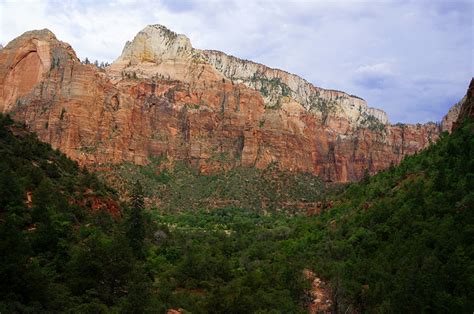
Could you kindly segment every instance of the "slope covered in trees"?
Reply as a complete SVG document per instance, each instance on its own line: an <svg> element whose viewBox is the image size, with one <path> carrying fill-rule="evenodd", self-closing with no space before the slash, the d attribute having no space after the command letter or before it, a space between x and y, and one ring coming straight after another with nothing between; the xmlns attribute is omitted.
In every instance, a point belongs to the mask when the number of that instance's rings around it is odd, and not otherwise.
<svg viewBox="0 0 474 314"><path fill-rule="evenodd" d="M217 177L203 178L184 169L171 173L153 173L146 167L136 172L133 179L140 178L143 184L133 181L129 205L117 205L118 196L95 177L47 145L40 142L6 117L0 117L0 312L35 312L52 311L82 313L100 312L163 313L172 308L198 313L297 313L307 311L309 283L303 277L303 269L311 269L332 287L333 309L338 312L469 312L474 306L474 248L472 242L474 235L474 124L472 120L461 123L457 130L421 153L404 159L400 165L337 191L323 191L317 181L314 188L299 188L301 183L286 176L276 180L271 172L246 174L243 170ZM259 202L210 209L196 203L200 194L242 198L253 189L263 201L275 191L282 191L282 199L330 200L334 206L318 215L308 217L294 212L258 211ZM170 194L166 205L178 204L180 212L144 208L151 184ZM246 184L234 186L242 178ZM278 185L265 188L264 183ZM319 196L308 195L317 190Z"/></svg>
<svg viewBox="0 0 474 314"><path fill-rule="evenodd" d="M143 279L140 263L131 250L120 219L121 214L116 195L93 175L79 168L77 164L46 144L40 142L22 126L15 124L8 116L0 116L0 313L20 312L24 313L53 312L98 313L114 306L125 310L146 304L146 289L137 289L141 285L146 285L147 281Z"/></svg>
<svg viewBox="0 0 474 314"><path fill-rule="evenodd" d="M107 169L98 172L98 176L125 195L129 194L135 181L139 179L142 183L149 206L153 207L161 212L175 213L181 211L196 211L202 209L207 209L227 207L234 207L257 212L274 212L299 213L314 209L324 198L327 188L317 176L306 173L286 172L281 170L274 164L262 170L254 168L239 167L209 175L204 175L192 167L183 162L177 162L171 170L162 167L163 163L168 162L163 158L158 158L144 166L138 166L131 163L125 163L117 165L101 165L101 169Z"/></svg>
<svg viewBox="0 0 474 314"><path fill-rule="evenodd" d="M323 220L325 224L307 236L307 247L316 254L316 269L331 280L337 302L342 310L351 305L362 311L393 312L468 312L474 308L474 246L472 241L474 233L474 124L472 120L466 121L451 135L446 135L437 143L419 154L405 158L401 164L360 183L351 185L340 197L340 203Z"/></svg>

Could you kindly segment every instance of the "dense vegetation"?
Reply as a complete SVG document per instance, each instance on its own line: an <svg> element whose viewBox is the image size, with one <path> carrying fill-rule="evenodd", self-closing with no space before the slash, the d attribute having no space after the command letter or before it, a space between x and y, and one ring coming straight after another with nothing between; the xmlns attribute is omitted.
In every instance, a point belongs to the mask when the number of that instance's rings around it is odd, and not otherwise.
<svg viewBox="0 0 474 314"><path fill-rule="evenodd" d="M316 253L316 270L331 280L339 304L345 306L352 305L362 311L391 312L470 312L474 307L474 210L474 123L467 121L451 135L446 135L434 145L419 154L405 158L400 165L349 187L342 196L342 204L334 208L326 217L322 217L322 223L327 223L310 234L304 246Z"/></svg>
<svg viewBox="0 0 474 314"><path fill-rule="evenodd" d="M99 172L99 176L112 185L124 195L128 193L137 179L143 184L145 195L153 207L163 212L175 213L179 211L193 211L205 209L227 207L235 207L258 212L270 212L283 211L288 214L302 212L297 208L300 205L323 201L327 188L319 178L313 175L305 173L288 173L280 170L273 164L262 170L252 168L238 167L210 175L202 175L197 170L182 162L177 162L171 170L161 166L167 161L160 158L156 158L146 166L139 166L129 163L114 165L102 166L106 171Z"/></svg>
<svg viewBox="0 0 474 314"><path fill-rule="evenodd" d="M345 187L342 191L324 190L320 182L304 175L293 177L268 170L260 172L242 169L211 177L202 176L185 167L157 172L154 164L140 169L128 165L115 169L124 173L132 187L128 205L123 205L123 215L110 213L107 208L95 209L92 197L116 202L117 196L97 179L45 144L40 143L3 116L0 120L0 281L0 312L39 312L43 311L163 313L170 308L180 308L196 313L305 313L305 292L310 287L303 277L303 268L311 269L329 283L333 291L334 311L341 312L468 312L474 308L474 211L474 123L467 121L458 130L417 155L405 158L399 166ZM331 199L334 207L318 216L307 217L279 206L289 200L312 201ZM209 198L239 200L224 208L209 208ZM146 210L144 201L151 197L161 198L163 207ZM32 204L25 203L25 196L30 190L33 196Z"/></svg>
<svg viewBox="0 0 474 314"><path fill-rule="evenodd" d="M70 311L76 313L98 313L114 306L126 310L143 304L141 298L137 301L139 287L147 282L143 280L142 265L129 244L132 238L126 234L124 223L128 219L120 219L115 194L93 175L82 169L75 163L48 145L40 142L23 127L16 124L8 117L0 116L0 313L19 312L23 313L54 312Z"/></svg>

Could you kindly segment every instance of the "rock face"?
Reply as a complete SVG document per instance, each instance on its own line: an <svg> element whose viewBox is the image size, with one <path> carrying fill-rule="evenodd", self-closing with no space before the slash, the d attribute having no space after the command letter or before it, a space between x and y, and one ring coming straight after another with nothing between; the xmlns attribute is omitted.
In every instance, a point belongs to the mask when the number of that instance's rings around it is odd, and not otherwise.
<svg viewBox="0 0 474 314"><path fill-rule="evenodd" d="M249 87L260 91L265 101L266 107L278 107L281 102L282 97L289 96L303 106L306 110L315 112L327 110L327 112L346 119L350 122L354 124L360 123L365 117L372 116L384 124L388 123L388 118L385 112L379 109L368 107L365 101L357 96L349 95L343 92L318 88L314 86L305 80L297 76L278 69L272 69L260 64L243 60L230 56L218 51L201 51L201 53L207 61L213 65L221 74L235 82L244 84Z"/></svg>
<svg viewBox="0 0 474 314"><path fill-rule="evenodd" d="M42 80L44 75L49 71L51 64L51 53L50 48L54 48L49 44L54 42L57 46L61 45L50 31L46 30L32 32L27 32L22 36L14 40L4 49L2 49L0 56L0 89L0 111L7 112L11 110L15 105L17 100L28 92ZM13 49L15 53L11 53Z"/></svg>
<svg viewBox="0 0 474 314"><path fill-rule="evenodd" d="M441 122L441 131L444 132L444 131L451 132L453 128L454 123L457 121L462 105L466 100L466 95L461 101L457 103L449 109L448 113L444 116Z"/></svg>
<svg viewBox="0 0 474 314"><path fill-rule="evenodd" d="M221 52L194 49L186 36L173 33L162 26L152 25L139 32L132 42L127 43L121 56L106 70L81 63L69 45L59 41L48 30L28 32L8 44L0 53L0 112L9 113L17 120L24 122L44 141L48 142L82 164L94 166L107 163L132 162L145 165L153 157L165 158L171 166L176 160L184 160L206 173L238 166L263 168L274 162L283 170L310 172L328 181L341 182L359 180L367 169L373 173L400 161L405 155L415 153L437 139L440 131L438 126L433 123L422 125L390 125L384 111L369 108L364 100L346 93L318 88L295 75L258 64L228 56Z"/></svg>
<svg viewBox="0 0 474 314"><path fill-rule="evenodd" d="M193 49L189 40L186 36L177 34L160 25L152 25L148 26L137 34L132 42L127 42L121 56L119 58L115 63L130 62L130 65L135 65L146 62L155 63L165 60L171 60L184 59L190 56Z"/></svg>
<svg viewBox="0 0 474 314"><path fill-rule="evenodd" d="M264 100L265 107L275 109L280 108L286 97L293 99L308 111L324 113L325 117L329 114L347 119L352 125L360 125L365 119L374 119L383 124L388 124L388 118L385 112L379 109L368 107L363 99L343 92L318 88L298 76L276 69L272 69L260 64L230 56L218 51L194 49L186 36L177 34L160 25L150 25L137 34L132 42L127 42L121 56L114 63L108 72L117 78L131 72L141 78L150 78L157 77L182 81L192 83L197 83L203 80L218 80L223 78L235 84L242 84L252 89L259 91Z"/></svg>
<svg viewBox="0 0 474 314"><path fill-rule="evenodd" d="M456 129L463 120L466 119L471 118L469 119L474 119L474 77L471 81L466 95L461 103L461 108L459 109L459 113L456 121L452 126L453 129Z"/></svg>

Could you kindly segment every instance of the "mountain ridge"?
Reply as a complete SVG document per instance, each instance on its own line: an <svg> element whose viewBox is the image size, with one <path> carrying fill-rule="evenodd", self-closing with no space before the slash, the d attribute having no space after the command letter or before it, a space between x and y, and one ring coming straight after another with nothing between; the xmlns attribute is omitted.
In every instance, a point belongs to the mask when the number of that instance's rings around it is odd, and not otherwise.
<svg viewBox="0 0 474 314"><path fill-rule="evenodd" d="M191 48L189 40L163 28L151 27L153 36L140 31L135 38L142 46L127 44L121 57L105 70L80 62L71 46L60 41L48 31L34 31L26 33L9 43L0 53L0 111L11 114L16 120L23 122L44 141L48 142L82 164L92 167L108 164L131 162L141 165L149 163L152 158L164 158L169 168L178 161L185 161L205 174L227 170L237 166L264 168L276 163L281 170L292 172L307 172L320 176L324 181L343 182L359 180L367 171L374 173L398 163L405 155L413 154L437 140L441 131L437 124L395 125L385 123L366 111L367 104L361 99L314 87L319 94L305 94L309 83L302 87L288 77L253 72L244 69L255 67L254 63L233 68L244 73L239 79L226 76L216 69L216 63L205 59L213 53ZM313 104L307 109L300 100L304 97ZM173 38L179 39L181 44L173 47ZM167 50L162 47L172 47L172 54Z"/></svg>
<svg viewBox="0 0 474 314"><path fill-rule="evenodd" d="M242 83L248 87L266 92L262 92L266 106L271 106L280 102L282 97L289 96L294 99L307 110L311 110L321 102L326 106L333 106L334 111L342 116L350 119L355 125L363 114L373 116L383 123L388 123L388 118L385 112L380 109L369 107L365 101L360 97L350 95L344 92L317 87L299 76L280 69L268 67L260 63L241 59L216 50L204 50L193 48L190 39L182 34L178 34L161 25L149 25L139 32L132 41L127 42L120 57L112 64L110 73L117 75L118 69L126 71L129 66L141 77L149 77L153 75L150 71L139 67L140 63L148 63L157 64L156 72L165 70L170 78L185 80L190 79L177 71L173 72L163 68L162 63L172 60L176 66L194 67L188 64L190 59L199 63L207 63L225 78L237 83ZM336 100L340 100L335 104L330 104Z"/></svg>

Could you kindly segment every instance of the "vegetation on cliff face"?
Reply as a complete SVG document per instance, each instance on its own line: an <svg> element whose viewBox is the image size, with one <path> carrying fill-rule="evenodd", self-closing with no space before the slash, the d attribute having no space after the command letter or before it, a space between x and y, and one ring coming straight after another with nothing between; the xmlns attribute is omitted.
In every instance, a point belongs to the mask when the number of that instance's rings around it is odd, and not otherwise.
<svg viewBox="0 0 474 314"><path fill-rule="evenodd" d="M88 312L162 313L171 308L180 308L196 313L297 313L306 311L309 283L303 278L303 268L311 269L330 284L335 312L469 312L474 306L474 245L474 191L474 122L469 121L421 153L404 159L400 165L339 190L328 191L310 177L293 177L272 171L246 172L242 169L211 177L201 176L186 167L177 168L174 172L156 172L157 167L130 168L129 180L134 189L129 194L130 204L117 207L117 196L94 176L45 144L41 143L7 118L1 116L0 123L0 312ZM278 205L291 200L329 201L334 206L318 215L306 216ZM214 197L220 199L238 199L242 201L216 207L198 200ZM163 208L145 209L143 204L153 196L162 199ZM262 200L271 199L272 195L279 199L262 211ZM114 169L126 172L128 168ZM253 194L258 201L251 202ZM172 213L173 206L180 211Z"/></svg>
<svg viewBox="0 0 474 314"><path fill-rule="evenodd" d="M334 113L337 107L337 102L335 101L322 98L317 94L310 97L310 105L309 107L310 111L320 112L321 114L322 124L325 125L330 114Z"/></svg>
<svg viewBox="0 0 474 314"><path fill-rule="evenodd" d="M282 211L288 214L295 214L304 212L309 208L316 206L316 203L324 201L324 194L327 188L318 177L310 174L300 173L289 173L280 170L274 165L262 170L251 168L239 167L209 175L200 174L195 168L183 162L177 162L171 170L162 166L166 161L162 158L152 159L148 165L140 166L129 163L105 166L103 171L99 171L98 175L113 186L124 195L128 194L137 179L143 184L145 196L149 206L161 212L173 213L183 211L193 211L230 206L258 212L278 212Z"/></svg>

